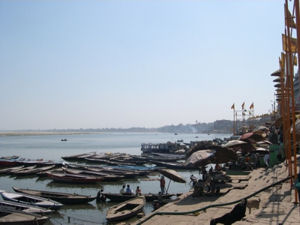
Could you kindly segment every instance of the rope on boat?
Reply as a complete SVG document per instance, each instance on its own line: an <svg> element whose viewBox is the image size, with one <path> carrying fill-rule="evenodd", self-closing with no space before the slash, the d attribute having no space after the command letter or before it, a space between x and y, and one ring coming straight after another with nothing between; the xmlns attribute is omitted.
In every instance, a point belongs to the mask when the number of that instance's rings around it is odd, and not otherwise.
<svg viewBox="0 0 300 225"><path fill-rule="evenodd" d="M223 206L230 205L238 203L244 199L247 199L252 197L272 187L282 183L292 178L289 176L285 178L272 184L260 189L257 191L243 198L233 201L225 203L214 204L203 207L202 208L189 211L177 212L155 212L148 217L144 220L136 224L138 224L139 225L147 221L151 218L156 215L178 215L193 214L197 215L200 211L204 211L210 208Z"/></svg>

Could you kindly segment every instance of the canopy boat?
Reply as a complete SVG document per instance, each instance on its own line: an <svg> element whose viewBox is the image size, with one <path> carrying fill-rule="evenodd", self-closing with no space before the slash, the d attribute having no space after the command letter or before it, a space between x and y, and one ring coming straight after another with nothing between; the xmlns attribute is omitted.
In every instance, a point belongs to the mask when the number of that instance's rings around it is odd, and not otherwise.
<svg viewBox="0 0 300 225"><path fill-rule="evenodd" d="M62 204L53 200L48 199L36 196L19 193L11 193L0 190L0 194L4 200L6 200L20 203L33 205L36 206L46 208L54 209L58 209L62 207Z"/></svg>
<svg viewBox="0 0 300 225"><path fill-rule="evenodd" d="M123 194L115 193L103 193L104 196L108 199L113 202L121 202L135 198L136 198L136 195ZM164 194L162 195L149 193L142 196L144 196L146 201L152 201L160 199L168 199L176 195L174 194Z"/></svg>
<svg viewBox="0 0 300 225"><path fill-rule="evenodd" d="M90 176L84 175L79 175L67 173L58 173L51 172L47 173L47 175L48 177L57 182L68 183L82 183L86 184L89 183L89 184L98 182L103 181L103 177Z"/></svg>
<svg viewBox="0 0 300 225"><path fill-rule="evenodd" d="M141 212L145 204L145 198L144 196L141 196L137 197L121 203L110 208L109 209L107 212L106 217L107 221L118 221L127 219L136 215L140 212Z"/></svg>
<svg viewBox="0 0 300 225"><path fill-rule="evenodd" d="M31 214L22 212L18 212L13 210L11 210L0 207L0 225L41 225L48 221L48 217L44 216L41 216L37 214Z"/></svg>
<svg viewBox="0 0 300 225"><path fill-rule="evenodd" d="M94 200L97 197L94 197L86 195L73 194L58 192L53 192L40 190L24 189L13 187L12 187L15 192L32 195L51 199L64 204L78 204L87 203Z"/></svg>
<svg viewBox="0 0 300 225"><path fill-rule="evenodd" d="M52 210L39 207L34 206L27 204L20 203L9 201L2 201L4 200L0 201L0 208L3 208L11 210L15 210L19 212L19 211L27 213L43 214L49 214L53 212Z"/></svg>

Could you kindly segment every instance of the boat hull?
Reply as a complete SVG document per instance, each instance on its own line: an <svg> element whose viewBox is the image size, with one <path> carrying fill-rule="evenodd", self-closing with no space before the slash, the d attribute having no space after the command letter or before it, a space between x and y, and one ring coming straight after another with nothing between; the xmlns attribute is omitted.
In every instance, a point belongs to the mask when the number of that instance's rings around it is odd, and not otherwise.
<svg viewBox="0 0 300 225"><path fill-rule="evenodd" d="M53 192L38 190L25 189L21 189L14 187L13 186L13 190L16 192L20 193L33 195L45 198L48 198L61 203L66 204L82 204L87 203L93 201L96 197L89 196L85 195L81 195L65 193L57 192Z"/></svg>
<svg viewBox="0 0 300 225"><path fill-rule="evenodd" d="M110 208L107 212L106 218L109 222L125 220L130 218L136 215L143 210L143 208L145 204L145 199L142 195L141 197L137 197L121 203Z"/></svg>

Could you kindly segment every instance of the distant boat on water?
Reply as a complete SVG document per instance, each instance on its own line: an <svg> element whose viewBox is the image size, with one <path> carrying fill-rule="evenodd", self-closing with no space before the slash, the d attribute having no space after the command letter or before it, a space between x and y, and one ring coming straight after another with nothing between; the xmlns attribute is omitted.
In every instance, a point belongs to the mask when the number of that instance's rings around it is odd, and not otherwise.
<svg viewBox="0 0 300 225"><path fill-rule="evenodd" d="M68 141L66 138L65 139L61 139L61 141Z"/></svg>

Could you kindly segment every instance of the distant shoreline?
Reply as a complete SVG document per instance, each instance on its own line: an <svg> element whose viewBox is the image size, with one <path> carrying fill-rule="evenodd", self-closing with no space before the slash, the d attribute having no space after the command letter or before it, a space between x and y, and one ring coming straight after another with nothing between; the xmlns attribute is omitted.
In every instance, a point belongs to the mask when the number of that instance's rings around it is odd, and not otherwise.
<svg viewBox="0 0 300 225"><path fill-rule="evenodd" d="M169 132L149 131L0 131L0 137L7 136L34 136L53 135L83 135L96 134L115 133L172 133L174 132ZM213 132L209 134L226 134L228 133L218 132ZM206 133L194 133L195 135L198 134L208 134ZM182 135L185 132L181 132Z"/></svg>
<svg viewBox="0 0 300 225"><path fill-rule="evenodd" d="M21 132L16 131L12 132L0 132L0 136L33 136L50 135L67 135L84 134L102 134L105 132L72 132L64 131L66 132L58 131L59 132L51 131L47 132L49 131L42 132L44 131L36 132L38 131L28 132L23 131Z"/></svg>

